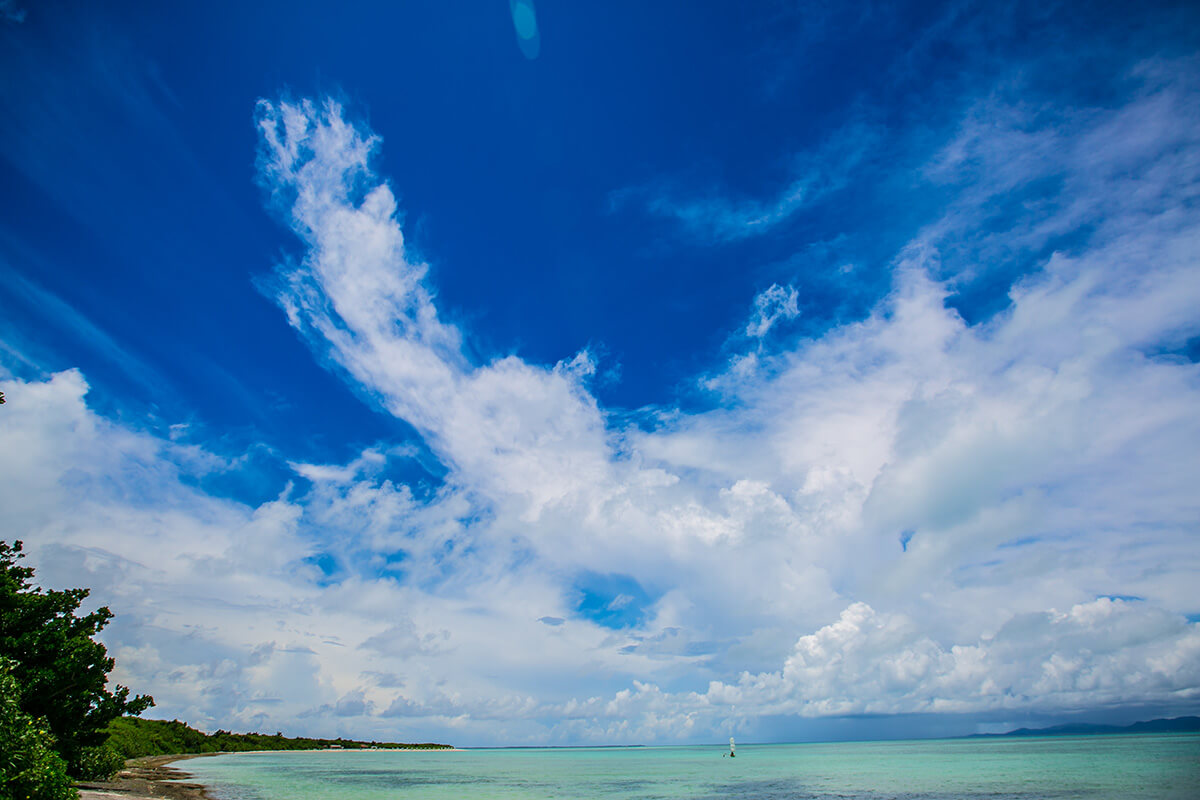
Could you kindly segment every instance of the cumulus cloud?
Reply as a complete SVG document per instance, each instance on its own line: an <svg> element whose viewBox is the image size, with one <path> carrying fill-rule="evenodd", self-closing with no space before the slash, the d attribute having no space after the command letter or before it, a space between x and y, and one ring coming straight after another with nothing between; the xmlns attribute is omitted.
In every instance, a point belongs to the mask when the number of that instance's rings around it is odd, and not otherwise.
<svg viewBox="0 0 1200 800"><path fill-rule="evenodd" d="M1200 677L1194 656L1200 647L1200 626L1189 624L1182 616L1102 598L1061 611L1053 610L1015 615L994 633L969 643L942 645L928 636L914 620L902 614L880 613L861 601L846 608L835 622L799 639L780 672L742 676L735 685L713 683L704 697L711 702L813 716L860 714L936 713L1020 708L1035 703L1040 707L1076 711L1128 702L1168 703L1200 696Z"/></svg>
<svg viewBox="0 0 1200 800"><path fill-rule="evenodd" d="M413 455L382 442L347 464L291 464L298 483L257 508L204 494L194 476L233 467L228 459L104 419L87 406L85 378L77 372L0 383L9 400L0 419L0 504L32 547L44 580L89 586L119 614L108 636L125 682L157 695L162 713L215 724L391 736L402 721L458 742L693 741L771 715L1046 712L1153 702L1181 710L1197 707L1196 547L1200 371L1178 348L1200 332L1200 217L1187 202L1200 184L1194 70L1174 79L1146 67L1140 87L1121 108L1065 111L988 129L969 108L921 179L957 189L954 201L895 255L891 291L866 317L780 349L765 335L799 313L797 290L775 284L754 300L741 354L703 379L719 401L712 410L645 409L643 427L606 413L587 385L597 361L587 350L541 366L512 355L478 364L439 312L426 267L407 252L392 190L370 165L380 140L331 101L260 102L260 178L302 250L276 269L274 297L317 356L371 402L414 425L449 472L429 497L387 478L386 463ZM980 260L1023 264L1000 313L969 322L953 303ZM1006 220L1008 250L991 207L1050 177L1053 195ZM1069 247L1045 249L1059 231L1075 232Z"/></svg>
<svg viewBox="0 0 1200 800"><path fill-rule="evenodd" d="M968 643L942 645L926 634L917 622L904 614L879 612L861 601L848 606L834 622L799 638L781 670L757 674L743 673L735 683L712 682L704 692L665 693L657 685L638 683L602 704L598 699L587 704L587 716L604 726L605 734L622 739L654 736L656 730L676 724L686 730L740 730L757 715L827 716L971 713L1019 710L1078 712L1130 703L1188 708L1200 695L1200 627L1175 614L1103 597L1060 612L1056 610L1015 615L1000 630ZM581 708L572 705L568 713L577 716Z"/></svg>

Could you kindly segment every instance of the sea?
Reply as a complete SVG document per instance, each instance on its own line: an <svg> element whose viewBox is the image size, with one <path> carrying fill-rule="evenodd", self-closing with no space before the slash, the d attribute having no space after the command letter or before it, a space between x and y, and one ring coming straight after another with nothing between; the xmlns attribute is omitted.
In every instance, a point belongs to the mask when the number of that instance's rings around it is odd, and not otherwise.
<svg viewBox="0 0 1200 800"><path fill-rule="evenodd" d="M220 800L469 800L473 798L615 800L746 798L756 800L1029 800L1033 799L1146 800L1195 800L1200 797L1200 734L1142 734L1074 737L985 738L869 742L738 745L736 758L728 758L728 746L510 749L472 749L452 751L319 751L229 754L177 763Z"/></svg>

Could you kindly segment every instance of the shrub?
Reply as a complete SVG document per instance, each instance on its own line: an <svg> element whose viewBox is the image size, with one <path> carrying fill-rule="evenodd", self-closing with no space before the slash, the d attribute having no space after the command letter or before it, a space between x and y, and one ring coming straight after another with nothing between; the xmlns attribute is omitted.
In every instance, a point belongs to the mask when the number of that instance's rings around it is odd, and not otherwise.
<svg viewBox="0 0 1200 800"><path fill-rule="evenodd" d="M22 712L19 707L20 690L10 671L10 663L0 658L0 800L26 800L31 797L40 800L75 800L78 796L67 775L65 764L55 751L53 737L43 723Z"/></svg>
<svg viewBox="0 0 1200 800"><path fill-rule="evenodd" d="M100 781L109 780L124 766L125 760L124 756L108 744L97 747L87 747L82 750L77 773L77 777L82 780L96 780Z"/></svg>

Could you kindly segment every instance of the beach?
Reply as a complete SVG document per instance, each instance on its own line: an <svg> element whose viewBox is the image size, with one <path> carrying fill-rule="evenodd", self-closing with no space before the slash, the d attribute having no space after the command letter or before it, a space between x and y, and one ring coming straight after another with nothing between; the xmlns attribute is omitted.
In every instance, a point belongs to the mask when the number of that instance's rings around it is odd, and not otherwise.
<svg viewBox="0 0 1200 800"><path fill-rule="evenodd" d="M167 798L171 800L213 800L203 785L190 781L191 773L170 765L180 761L231 754L218 752L210 753L149 756L127 760L125 767L110 781L82 781L76 784L80 792L80 800L152 800L156 798ZM392 752L456 752L456 748L445 747L431 750L423 748L388 748ZM333 754L374 752L365 749L289 751ZM265 753L277 751L241 751L243 755L247 753Z"/></svg>
<svg viewBox="0 0 1200 800"><path fill-rule="evenodd" d="M202 785L187 781L191 774L170 765L179 761L201 757L201 755L166 755L132 759L111 781L90 781L77 784L80 790L80 800L149 800L165 798L172 800L212 800Z"/></svg>

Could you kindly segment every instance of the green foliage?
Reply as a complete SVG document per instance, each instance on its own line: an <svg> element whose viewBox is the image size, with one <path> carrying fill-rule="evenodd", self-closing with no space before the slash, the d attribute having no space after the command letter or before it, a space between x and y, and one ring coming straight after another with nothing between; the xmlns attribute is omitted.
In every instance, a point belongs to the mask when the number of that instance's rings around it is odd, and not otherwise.
<svg viewBox="0 0 1200 800"><path fill-rule="evenodd" d="M109 736L108 745L126 758L156 755L217 752L217 748L209 746L206 735L180 722L167 722L126 717L113 720L108 727Z"/></svg>
<svg viewBox="0 0 1200 800"><path fill-rule="evenodd" d="M208 735L179 721L148 720L126 717L113 720L109 727L109 746L126 758L154 755L249 751L254 750L301 750L322 749L336 745L346 749L359 749L373 747L388 749L448 749L449 745L429 743L413 744L366 742L338 739L287 738L278 733L271 735L256 733L237 734L221 730Z"/></svg>
<svg viewBox="0 0 1200 800"><path fill-rule="evenodd" d="M10 662L0 658L0 800L72 800L79 797L67 776L65 764L55 751L53 737L44 724L21 711L19 703L20 689L12 675Z"/></svg>
<svg viewBox="0 0 1200 800"><path fill-rule="evenodd" d="M107 678L114 665L104 646L94 639L113 616L106 606L80 617L75 613L89 593L88 589L46 590L33 586L33 568L20 566L23 544L0 542L0 656L13 660L11 672L20 690L19 709L36 719L44 719L71 771L78 774L84 749L104 744L108 722L125 714L138 714L153 704L152 698L144 696L130 698L130 690L122 686L106 687Z"/></svg>
<svg viewBox="0 0 1200 800"><path fill-rule="evenodd" d="M124 766L125 758L122 754L106 743L98 747L87 747L83 748L76 773L76 777L81 780L98 781L105 781L110 779Z"/></svg>

